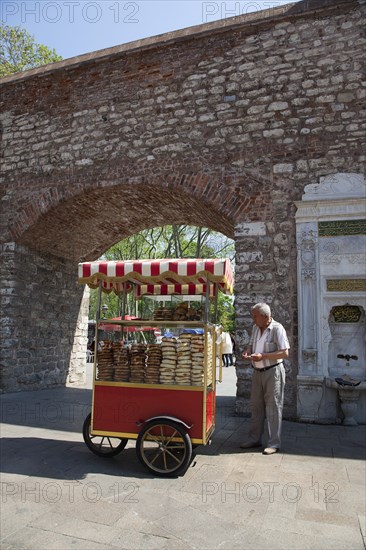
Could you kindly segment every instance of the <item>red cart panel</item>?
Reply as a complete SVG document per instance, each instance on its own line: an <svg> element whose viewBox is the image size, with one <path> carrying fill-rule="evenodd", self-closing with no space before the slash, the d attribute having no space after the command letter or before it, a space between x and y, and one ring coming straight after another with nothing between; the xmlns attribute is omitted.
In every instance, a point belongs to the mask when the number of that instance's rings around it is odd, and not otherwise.
<svg viewBox="0 0 366 550"><path fill-rule="evenodd" d="M206 433L207 433L214 427L215 409L215 393L217 392L212 391L207 394L206 409Z"/></svg>
<svg viewBox="0 0 366 550"><path fill-rule="evenodd" d="M138 387L95 385L94 394L92 425L92 432L138 435L140 428L138 424L152 417L161 416L173 416L193 427L188 432L192 439L204 439L209 430L213 427L214 415L214 391L207 392L206 413L206 434L204 434L204 390L187 390Z"/></svg>

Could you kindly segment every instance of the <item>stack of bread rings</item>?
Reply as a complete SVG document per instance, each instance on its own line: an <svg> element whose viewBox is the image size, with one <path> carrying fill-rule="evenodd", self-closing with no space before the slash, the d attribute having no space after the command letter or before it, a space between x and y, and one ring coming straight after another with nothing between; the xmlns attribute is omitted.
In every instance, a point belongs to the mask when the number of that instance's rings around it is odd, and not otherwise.
<svg viewBox="0 0 366 550"><path fill-rule="evenodd" d="M175 383L179 385L190 385L191 369L192 364L191 361L191 339L192 335L183 333L178 339L177 344L177 365L175 373Z"/></svg>
<svg viewBox="0 0 366 550"><path fill-rule="evenodd" d="M130 375L129 382L136 383L144 383L144 372L146 357L146 344L133 344L131 347L131 356Z"/></svg>
<svg viewBox="0 0 366 550"><path fill-rule="evenodd" d="M177 343L175 338L171 337L163 337L161 346L162 348L162 361L160 367L160 383L165 384L175 384L175 374L177 357L176 353Z"/></svg>
<svg viewBox="0 0 366 550"><path fill-rule="evenodd" d="M122 342L113 342L112 347L113 351L114 369L114 380L121 382L128 382L130 377L129 353L128 349L124 348Z"/></svg>
<svg viewBox="0 0 366 550"><path fill-rule="evenodd" d="M204 335L192 335L191 341L192 359L191 380L191 384L194 385L199 386L203 384L204 362L205 358L204 351Z"/></svg>
<svg viewBox="0 0 366 550"><path fill-rule="evenodd" d="M167 307L159 307L154 311L153 315L153 319L156 320L171 320L172 318L172 312L171 308Z"/></svg>
<svg viewBox="0 0 366 550"><path fill-rule="evenodd" d="M162 358L162 350L160 344L149 344L147 348L147 356L146 363L144 371L144 382L150 384L158 384L159 382L160 366Z"/></svg>
<svg viewBox="0 0 366 550"><path fill-rule="evenodd" d="M213 354L213 344L212 337L210 333L208 333L207 336L207 347L206 351L207 363L207 385L212 384L212 373L213 357L212 352Z"/></svg>
<svg viewBox="0 0 366 550"><path fill-rule="evenodd" d="M114 370L113 356L113 352L111 347L110 342L105 342L103 348L97 352L97 362L98 366L97 373L97 378L100 380L104 380L109 381L113 380Z"/></svg>

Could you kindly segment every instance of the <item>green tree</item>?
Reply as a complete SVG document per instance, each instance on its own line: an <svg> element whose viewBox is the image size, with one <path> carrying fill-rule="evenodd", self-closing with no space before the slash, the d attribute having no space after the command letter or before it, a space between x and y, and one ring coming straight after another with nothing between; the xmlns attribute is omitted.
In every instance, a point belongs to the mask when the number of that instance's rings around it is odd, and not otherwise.
<svg viewBox="0 0 366 550"><path fill-rule="evenodd" d="M0 77L2 77L15 73L61 60L63 58L54 51L44 45L36 43L34 37L27 30L20 27L14 27L5 25L1 22L0 31Z"/></svg>
<svg viewBox="0 0 366 550"><path fill-rule="evenodd" d="M146 258L156 259L163 258L202 258L227 257L233 260L235 251L233 241L218 233L205 228L182 225L168 225L166 226L145 230L119 242L114 245L103 254L103 258L109 260L122 260Z"/></svg>
<svg viewBox="0 0 366 550"><path fill-rule="evenodd" d="M233 241L218 233L205 228L182 225L170 225L146 230L125 239L115 244L103 254L102 259L120 261L148 258L152 259L173 258L225 258L234 259L235 250ZM235 319L235 313L232 298L219 292L218 301L218 322L227 331L234 331ZM109 294L102 294L102 303L108 307L106 314L108 318L120 316L121 312L121 301L113 292ZM96 319L97 291L91 289L89 319ZM136 312L136 306L131 292L127 297L126 312L133 316Z"/></svg>
<svg viewBox="0 0 366 550"><path fill-rule="evenodd" d="M222 326L224 331L229 332L233 332L235 329L235 311L233 303L233 300L231 296L225 295L220 292L218 296L218 306L217 311L218 323Z"/></svg>

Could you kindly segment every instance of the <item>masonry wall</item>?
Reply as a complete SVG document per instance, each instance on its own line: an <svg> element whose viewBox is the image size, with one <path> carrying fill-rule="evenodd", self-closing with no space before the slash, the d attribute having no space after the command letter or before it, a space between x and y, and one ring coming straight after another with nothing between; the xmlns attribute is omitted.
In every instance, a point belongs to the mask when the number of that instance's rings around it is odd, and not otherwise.
<svg viewBox="0 0 366 550"><path fill-rule="evenodd" d="M0 346L1 352L0 389L8 392L43 388L78 382L82 382L85 368L85 339L87 335L87 310L85 306L81 307L83 292L82 286L76 284L77 270L73 263L44 254L40 256L36 252L25 247L18 247L14 243L2 246L1 279L2 277L1 306Z"/></svg>
<svg viewBox="0 0 366 550"><path fill-rule="evenodd" d="M204 198L226 217L236 221L272 220L272 205L300 196L305 182L316 181L320 175L337 171L361 171L363 166L364 110L363 63L364 45L364 8L353 0L331 2L329 8L295 14L291 12L240 24L206 33L179 38L169 35L167 41L118 51L85 62L65 63L64 68L36 72L35 76L2 79L1 123L4 160L2 167L5 190L12 190L3 220L4 236L19 239L36 223L39 217L68 198L89 194L92 190L113 185L164 184ZM108 218L100 210L100 204L89 201L89 217ZM80 204L74 202L74 214L82 217L82 196ZM52 223L58 222L55 210ZM64 233L59 239L69 240ZM251 175L255 182L246 182Z"/></svg>
<svg viewBox="0 0 366 550"><path fill-rule="evenodd" d="M236 240L236 303L238 334L242 346L248 336L250 305L264 298L271 303L275 318L287 327L292 345L286 408L295 415L295 389L297 332L295 214L294 200L300 200L305 184L318 182L320 176L337 172L363 172L365 124L363 69L365 7L360 1L307 2L217 24L120 47L83 59L67 61L2 81L1 117L4 154L2 183L5 189L7 209L2 219L3 240L36 249L39 257L49 254L74 262L97 258L109 245L142 229L171 222L208 226ZM246 368L239 368L239 409L243 410L248 385Z"/></svg>

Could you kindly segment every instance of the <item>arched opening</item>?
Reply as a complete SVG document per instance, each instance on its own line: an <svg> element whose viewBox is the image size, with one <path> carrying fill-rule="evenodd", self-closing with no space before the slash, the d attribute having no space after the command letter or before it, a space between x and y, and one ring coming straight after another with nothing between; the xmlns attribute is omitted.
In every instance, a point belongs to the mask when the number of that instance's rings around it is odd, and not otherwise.
<svg viewBox="0 0 366 550"><path fill-rule="evenodd" d="M9 284L18 290L9 297L6 307L9 312L16 310L8 329L11 345L3 372L2 386L5 391L20 391L24 389L40 389L57 385L79 383L84 368L88 322L88 301L83 299L82 288L77 283L77 262L96 260L113 244L144 229L171 224L184 224L212 229L235 240L236 281L235 294L237 359L248 341L251 328L250 306L259 301L269 302L277 317L289 330L290 338L295 329L291 321L294 314L291 298L295 294L294 277L285 277L293 264L294 237L292 216L293 205L289 198L281 204L270 199L273 182L236 168L230 176L222 172L209 175L204 172L177 172L162 177L146 176L122 179L111 179L79 183L75 178L66 187L44 188L32 196L32 203L20 205L10 233L15 241L6 250ZM245 414L251 375L239 361L237 365L237 414ZM294 408L294 387L291 380L288 385L288 408Z"/></svg>
<svg viewBox="0 0 366 550"><path fill-rule="evenodd" d="M22 235L18 243L9 248L9 277L13 277L15 292L9 296L7 307L17 309L11 329L13 347L9 352L9 361L3 372L2 386L5 391L18 391L24 389L37 389L78 382L82 379L86 353L88 309L88 304L83 295L83 290L77 283L77 262L96 259L111 246L125 237L135 234L144 229L169 224L184 224L210 228L223 233L229 237L233 236L233 222L216 208L213 201L194 196L190 192L168 187L161 185L147 185L99 187L62 201L42 215ZM22 357L22 362L18 360L14 369L14 359Z"/></svg>
<svg viewBox="0 0 366 550"><path fill-rule="evenodd" d="M204 192L198 196L190 193L189 186L184 191L174 187L167 187L163 181L159 184L143 185L119 185L100 187L81 193L61 202L39 218L36 223L24 232L19 243L62 258L78 261L96 259L113 244L144 229L172 224L178 225L182 224L196 226L207 227L233 238L234 225L232 220L216 206L214 198L207 199Z"/></svg>

